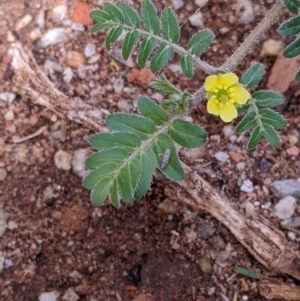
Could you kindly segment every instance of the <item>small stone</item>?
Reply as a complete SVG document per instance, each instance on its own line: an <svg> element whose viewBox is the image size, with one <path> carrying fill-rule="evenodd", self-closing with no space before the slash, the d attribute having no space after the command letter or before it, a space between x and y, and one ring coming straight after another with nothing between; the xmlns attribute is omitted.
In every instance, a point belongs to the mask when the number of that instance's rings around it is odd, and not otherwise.
<svg viewBox="0 0 300 301"><path fill-rule="evenodd" d="M192 229L188 227L187 226L184 230L185 234L187 238L187 242L190 243L194 241L197 237L197 233Z"/></svg>
<svg viewBox="0 0 300 301"><path fill-rule="evenodd" d="M298 156L300 152L299 148L295 146L291 146L293 147L288 148L286 151L289 156Z"/></svg>
<svg viewBox="0 0 300 301"><path fill-rule="evenodd" d="M217 256L215 262L222 267L225 267L227 265L226 262L229 257L232 250L231 244L229 242L226 246L225 250L220 252Z"/></svg>
<svg viewBox="0 0 300 301"><path fill-rule="evenodd" d="M239 153L231 151L229 151L229 156L230 154L231 159L237 163L241 161L243 158L243 156Z"/></svg>
<svg viewBox="0 0 300 301"><path fill-rule="evenodd" d="M128 102L128 100L124 99L119 99L117 103L118 111L122 111L128 113L130 113L132 111L133 107L132 103Z"/></svg>
<svg viewBox="0 0 300 301"><path fill-rule="evenodd" d="M10 121L14 120L14 112L10 110L9 110L5 113L4 118L6 121Z"/></svg>
<svg viewBox="0 0 300 301"><path fill-rule="evenodd" d="M87 69L85 65L81 64L79 64L77 68L77 74L78 78L83 79L86 77L86 73L88 69Z"/></svg>
<svg viewBox="0 0 300 301"><path fill-rule="evenodd" d="M245 212L245 216L248 218L249 218L253 217L255 213L255 209L252 203L248 201L247 203L246 201L244 208Z"/></svg>
<svg viewBox="0 0 300 301"><path fill-rule="evenodd" d="M254 21L254 14L252 5L251 1L247 0L239 0L237 1L236 14L238 18L238 23L241 24L248 24Z"/></svg>
<svg viewBox="0 0 300 301"><path fill-rule="evenodd" d="M227 161L226 160L230 157L229 156L227 153L219 151L219 153L218 151L215 155L215 157L219 162L223 163Z"/></svg>
<svg viewBox="0 0 300 301"><path fill-rule="evenodd" d="M207 274L211 274L213 270L212 267L211 263L209 258L205 257L202 257L196 261L197 265L202 272Z"/></svg>
<svg viewBox="0 0 300 301"><path fill-rule="evenodd" d="M295 135L288 135L288 140L290 144L290 145L294 146L299 140L299 137Z"/></svg>
<svg viewBox="0 0 300 301"><path fill-rule="evenodd" d="M189 17L189 22L190 22L192 26L199 28L204 26L203 23L203 17L201 12L197 12L199 13L193 14L193 15Z"/></svg>
<svg viewBox="0 0 300 301"><path fill-rule="evenodd" d="M9 92L3 92L1 93L0 94L0 99L1 101L10 103L15 99L16 95L15 93Z"/></svg>
<svg viewBox="0 0 300 301"><path fill-rule="evenodd" d="M85 47L84 51L84 55L87 57L91 57L95 54L96 50L96 45L94 44L87 44Z"/></svg>
<svg viewBox="0 0 300 301"><path fill-rule="evenodd" d="M75 31L79 31L81 32L85 31L85 29L84 25L79 23L75 23L73 22L71 26L71 29Z"/></svg>
<svg viewBox="0 0 300 301"><path fill-rule="evenodd" d="M177 213L178 210L176 204L175 206L174 202L168 199L166 199L158 205L158 208L166 214L173 214Z"/></svg>
<svg viewBox="0 0 300 301"><path fill-rule="evenodd" d="M72 79L74 74L71 68L69 67L68 67L64 70L63 75L63 81L68 83L71 82Z"/></svg>
<svg viewBox="0 0 300 301"><path fill-rule="evenodd" d="M39 301L58 301L59 296L59 292L55 291L50 291L52 292L45 292L40 294L39 297Z"/></svg>
<svg viewBox="0 0 300 301"><path fill-rule="evenodd" d="M83 276L76 270L75 270L69 274L69 276L75 279L82 279Z"/></svg>
<svg viewBox="0 0 300 301"><path fill-rule="evenodd" d="M45 13L43 9L42 11L38 13L36 17L34 22L36 26L38 26L40 28L44 27L45 23Z"/></svg>
<svg viewBox="0 0 300 301"><path fill-rule="evenodd" d="M172 6L175 10L180 8L184 6L184 4L183 0L171 0Z"/></svg>
<svg viewBox="0 0 300 301"><path fill-rule="evenodd" d="M117 78L113 84L114 92L118 94L119 93L123 90L124 86L124 80L123 76L121 76Z"/></svg>
<svg viewBox="0 0 300 301"><path fill-rule="evenodd" d="M54 20L55 22L60 23L63 21L66 15L67 11L67 7L64 5L59 5L55 7L54 7L52 11Z"/></svg>
<svg viewBox="0 0 300 301"><path fill-rule="evenodd" d="M6 230L7 224L8 212L7 214L4 210L0 209L0 236L1 238L4 234Z"/></svg>
<svg viewBox="0 0 300 301"><path fill-rule="evenodd" d="M283 227L296 228L300 227L300 217L293 217L291 218L285 219L285 220L281 222L281 224Z"/></svg>
<svg viewBox="0 0 300 301"><path fill-rule="evenodd" d="M6 36L7 41L11 43L16 41L16 38L13 33L9 30L7 32L7 38Z"/></svg>
<svg viewBox="0 0 300 301"><path fill-rule="evenodd" d="M244 181L243 182L240 188L240 191L246 192L248 193L253 191L253 185L252 181L251 181L248 179Z"/></svg>
<svg viewBox="0 0 300 301"><path fill-rule="evenodd" d="M56 27L58 28L53 28L48 30L35 44L34 48L37 50L45 48L51 45L54 45L63 42L67 39L67 36L65 32L65 29L61 27Z"/></svg>
<svg viewBox="0 0 300 301"><path fill-rule="evenodd" d="M80 298L75 292L73 288L69 288L69 290L68 288L62 297L62 300L69 301L76 301L80 299Z"/></svg>
<svg viewBox="0 0 300 301"><path fill-rule="evenodd" d="M44 69L47 74L54 74L52 73L57 72L61 73L63 69L59 62L54 58L49 58L45 61L44 65Z"/></svg>
<svg viewBox="0 0 300 301"><path fill-rule="evenodd" d="M225 125L223 128L223 130L222 130L225 137L225 138L229 138L231 136L235 134L235 132L234 128L230 123L229 125Z"/></svg>
<svg viewBox="0 0 300 301"><path fill-rule="evenodd" d="M77 68L80 64L84 64L85 63L85 59L82 53L81 53L77 51L68 51L67 56L67 63L70 67L75 68Z"/></svg>
<svg viewBox="0 0 300 301"><path fill-rule="evenodd" d="M270 39L263 43L262 49L260 55L261 57L274 56L278 56L280 52L284 49L285 45L285 44L283 41L279 40L280 41L276 40Z"/></svg>
<svg viewBox="0 0 300 301"><path fill-rule="evenodd" d="M72 156L68 153L62 150L60 150L55 153L54 160L56 167L61 170L70 170L71 168L71 164Z"/></svg>
<svg viewBox="0 0 300 301"><path fill-rule="evenodd" d="M88 171L86 168L85 163L88 153L89 152L85 149L79 149L74 152L74 156L72 162L72 169L73 173L82 178L87 175Z"/></svg>
<svg viewBox="0 0 300 301"><path fill-rule="evenodd" d="M89 15L92 9L92 6L86 3L82 2L76 2L75 5L73 16L73 21L77 23L82 23L80 24L88 25L92 23L93 21L90 17Z"/></svg>
<svg viewBox="0 0 300 301"><path fill-rule="evenodd" d="M7 172L5 168L0 168L0 182L5 180L6 176L7 176Z"/></svg>
<svg viewBox="0 0 300 301"><path fill-rule="evenodd" d="M61 142L65 142L67 133L65 129L61 130L59 130L52 133L51 132L50 138L51 136L51 139Z"/></svg>
<svg viewBox="0 0 300 301"><path fill-rule="evenodd" d="M7 225L7 227L9 230L13 230L17 228L18 228L18 224L17 223L13 221L9 221Z"/></svg>
<svg viewBox="0 0 300 301"><path fill-rule="evenodd" d="M30 37L32 41L35 41L39 39L42 35L42 33L40 29L38 28L33 29L29 34L29 38Z"/></svg>
<svg viewBox="0 0 300 301"><path fill-rule="evenodd" d="M15 30L18 31L20 30L29 24L33 19L33 17L31 15L27 14L25 15L16 23Z"/></svg>
<svg viewBox="0 0 300 301"><path fill-rule="evenodd" d="M271 189L273 193L276 197L283 198L287 196L289 196L300 197L300 178L296 179L292 179L282 180L276 181L272 184Z"/></svg>
<svg viewBox="0 0 300 301"><path fill-rule="evenodd" d="M238 164L237 162L236 168L240 171L241 171L245 170L246 164L245 162L239 162Z"/></svg>
<svg viewBox="0 0 300 301"><path fill-rule="evenodd" d="M200 7L201 7L205 4L207 4L205 3L209 1L207 0L195 0L195 4Z"/></svg>
<svg viewBox="0 0 300 301"><path fill-rule="evenodd" d="M290 196L286 196L286 197L282 199L276 204L274 208L275 212L275 215L281 219L287 219L291 217L294 213L296 205L296 200L294 197Z"/></svg>

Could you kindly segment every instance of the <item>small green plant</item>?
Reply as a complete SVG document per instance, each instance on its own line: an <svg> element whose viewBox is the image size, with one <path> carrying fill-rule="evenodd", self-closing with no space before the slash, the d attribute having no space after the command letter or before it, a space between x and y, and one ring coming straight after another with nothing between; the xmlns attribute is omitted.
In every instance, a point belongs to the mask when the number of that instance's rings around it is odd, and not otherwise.
<svg viewBox="0 0 300 301"><path fill-rule="evenodd" d="M123 32L127 32L121 46L124 60L128 59L135 45L139 42L137 61L140 67L144 67L149 60L150 69L155 73L164 68L176 52L180 58L180 64L183 74L188 78L193 78L194 68L200 68L209 75L206 79L204 85L192 94L182 91L170 83L165 76L157 77L149 84L155 90L165 95L165 99L160 106L147 96L141 96L138 100L138 109L140 114L113 113L106 118L106 125L112 132L95 134L90 138L90 144L98 151L87 158L86 165L91 171L82 182L85 188L92 189L92 204L99 205L108 197L113 206L119 208L121 199L126 202L142 197L150 186L155 169L158 168L169 180L178 181L184 178L184 172L177 154L175 143L188 148L200 148L206 143L207 134L203 128L184 119L194 107L206 98L208 99L207 106L208 113L218 116L225 122L230 122L239 115L245 115L236 128L237 133L243 133L252 129L248 143L248 149L255 148L263 136L272 147L279 147L280 141L277 131L287 125L285 119L271 108L283 103L283 96L275 91L261 90L250 94L249 89L253 89L263 77L264 69L263 64L255 63L245 72L240 80L233 72L249 51L254 43L262 36L281 13L283 3L292 13L299 13L300 3L296 0L278 1L240 47L223 66L216 68L201 60L199 56L206 51L213 42L214 34L210 29L201 30L191 37L186 49L176 44L180 39L180 28L175 13L169 8L165 8L159 15L151 0L143 0L140 15L128 5L122 2L104 4L103 9L92 10L90 17L97 22L90 31L94 33L110 28L105 44L108 51ZM279 33L286 36L297 35L300 31L300 15L287 21L280 26ZM300 54L300 39L298 38L285 49L284 53L288 58ZM299 70L295 78L300 79Z"/></svg>

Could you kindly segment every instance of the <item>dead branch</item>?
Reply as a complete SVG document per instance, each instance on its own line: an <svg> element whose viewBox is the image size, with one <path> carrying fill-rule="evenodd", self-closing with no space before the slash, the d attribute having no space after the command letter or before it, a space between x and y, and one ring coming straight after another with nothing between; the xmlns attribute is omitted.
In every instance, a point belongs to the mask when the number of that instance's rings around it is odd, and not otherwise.
<svg viewBox="0 0 300 301"><path fill-rule="evenodd" d="M185 179L179 182L172 182L166 189L166 193L169 197L185 204L198 211L205 211L210 214L230 230L236 238L249 252L254 258L272 272L288 275L300 280L300 258L299 253L295 252L286 239L283 233L276 228L267 220L261 216L257 215L250 219L246 217L231 206L229 200L221 194L197 174L192 171L189 167L183 164L185 169ZM80 123L93 130L106 131L104 121L109 112L95 108L77 98L71 99L56 89L39 67L30 52L25 50L20 43L14 43L10 51L13 57L12 62L12 66L15 72L14 82L21 94L27 97L32 101L59 113L61 115L67 116L71 120ZM268 291L260 290L261 294L267 298L273 296L286 300L300 300L300 298L294 299L295 295L287 295L286 290L282 289L282 295L279 289L275 289L276 285L270 282Z"/></svg>

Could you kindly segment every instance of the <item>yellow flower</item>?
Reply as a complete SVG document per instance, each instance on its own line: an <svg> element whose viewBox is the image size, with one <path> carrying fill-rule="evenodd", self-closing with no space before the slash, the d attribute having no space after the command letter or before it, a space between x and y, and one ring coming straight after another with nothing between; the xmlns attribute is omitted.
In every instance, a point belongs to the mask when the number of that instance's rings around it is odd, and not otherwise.
<svg viewBox="0 0 300 301"><path fill-rule="evenodd" d="M225 122L229 122L238 116L236 106L245 104L250 98L250 93L243 87L238 85L239 78L233 73L229 73L216 76L218 75L211 75L206 78L204 86L207 93L208 102L207 105L207 109L209 113L218 116Z"/></svg>

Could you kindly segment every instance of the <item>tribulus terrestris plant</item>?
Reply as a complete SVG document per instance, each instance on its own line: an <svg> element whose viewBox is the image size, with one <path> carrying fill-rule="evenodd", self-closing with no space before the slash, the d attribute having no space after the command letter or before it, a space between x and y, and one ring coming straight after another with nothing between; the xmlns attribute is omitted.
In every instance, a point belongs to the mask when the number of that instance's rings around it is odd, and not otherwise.
<svg viewBox="0 0 300 301"><path fill-rule="evenodd" d="M286 127L287 121L271 107L279 106L283 101L283 96L277 92L268 90L253 91L264 75L264 66L257 62L244 72L240 79L233 72L252 47L267 30L280 14L284 5L291 13L298 14L300 6L299 0L290 0L278 1L230 58L221 66L216 68L201 60L200 56L207 50L214 40L214 33L208 29L201 30L191 37L186 49L177 44L180 39L180 26L173 10L166 7L160 14L150 0L144 0L141 4L141 12L137 12L124 2L105 3L102 9L93 10L89 15L96 23L91 30L93 34L106 29L110 29L105 41L107 50L116 42L123 32L127 32L121 46L124 60L128 59L135 45L139 44L138 49L137 62L142 69L149 61L150 68L155 74L165 67L176 52L180 57L180 64L183 74L188 78L193 78L194 68L199 68L208 74L202 87L192 94L186 92L175 86L163 75L154 79L150 84L152 88L165 96L165 100L159 105L147 96L140 96L137 103L140 114L113 113L106 118L106 125L112 132L94 134L90 139L90 143L97 151L86 159L86 165L91 171L84 179L83 186L93 191L91 197L93 205L101 205L108 196L112 205L119 209L121 199L126 203L142 197L150 186L156 167L171 181L180 181L185 176L174 144L189 148L198 148L205 145L207 134L203 128L184 119L197 104L207 99L207 112L219 117L225 122L230 122L240 115L244 115L235 130L239 134L251 131L247 147L251 149L255 148L263 137L273 147L280 146L280 139L277 130ZM300 31L300 16L298 15L282 23L278 31L283 36L297 35ZM300 54L300 38L296 38L284 51L284 56L291 58ZM296 79L300 80L300 69L296 75Z"/></svg>

